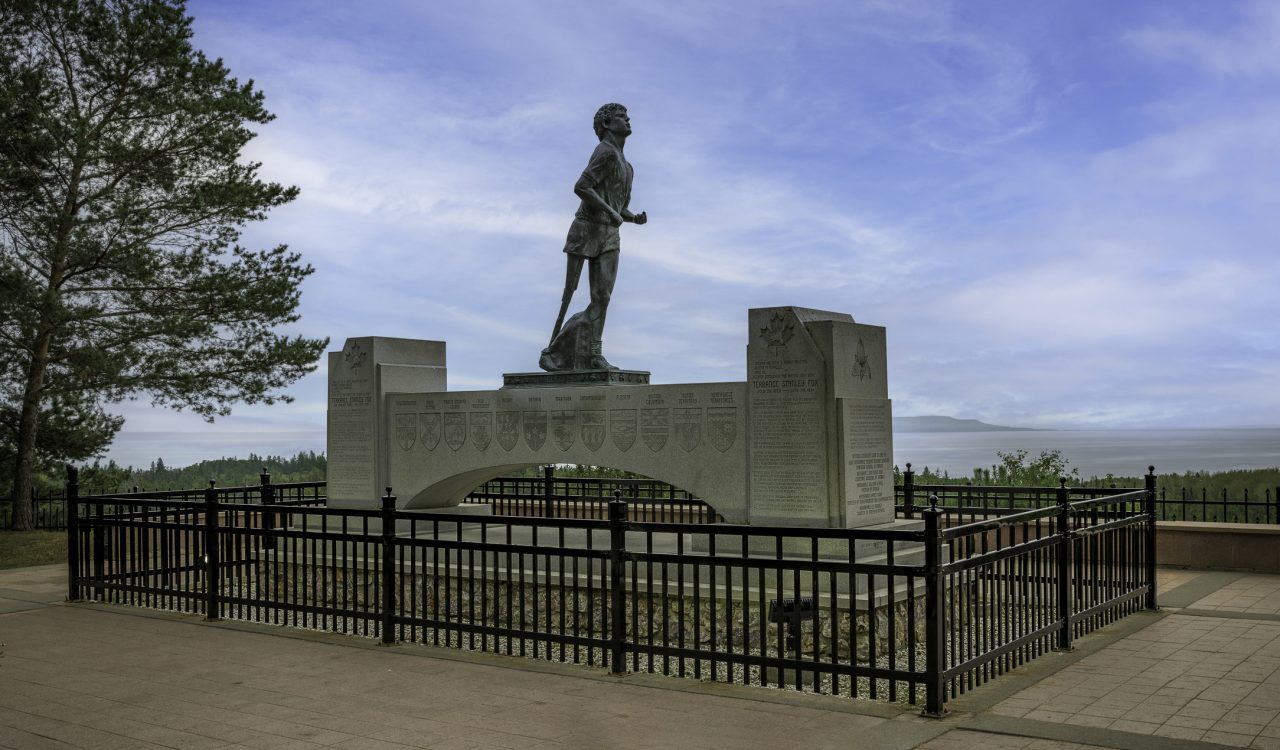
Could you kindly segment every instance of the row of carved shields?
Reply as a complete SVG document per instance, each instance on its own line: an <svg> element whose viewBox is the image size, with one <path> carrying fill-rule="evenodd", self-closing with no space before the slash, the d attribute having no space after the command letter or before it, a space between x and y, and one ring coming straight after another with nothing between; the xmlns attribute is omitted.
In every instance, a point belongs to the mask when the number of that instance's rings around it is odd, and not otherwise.
<svg viewBox="0 0 1280 750"><path fill-rule="evenodd" d="M428 451L434 451L442 442L456 452L470 441L474 449L484 451L494 442L505 451L512 451L522 437L529 450L541 450L550 436L554 445L562 451L569 451L578 440L590 451L597 451L608 438L618 451L629 451L639 438L648 449L655 452L662 450L670 440L688 453L694 450L704 441L723 453L732 447L737 438L737 406L722 407L699 407L579 410L543 410L484 412L438 412L396 415L395 431L398 447L408 452L416 443Z"/></svg>

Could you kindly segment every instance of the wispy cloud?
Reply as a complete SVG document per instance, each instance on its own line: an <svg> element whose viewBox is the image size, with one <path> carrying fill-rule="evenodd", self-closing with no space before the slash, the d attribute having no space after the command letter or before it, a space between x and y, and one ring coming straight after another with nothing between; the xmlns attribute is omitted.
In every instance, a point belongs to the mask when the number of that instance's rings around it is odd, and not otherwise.
<svg viewBox="0 0 1280 750"><path fill-rule="evenodd" d="M301 198L245 233L249 244L289 243L318 268L304 288L301 331L334 337L385 335L446 340L454 387L493 387L503 372L533 369L558 307L565 269L561 245L577 200L570 189L594 144L590 116L606 100L627 103L637 130L626 147L637 173L632 207L649 211L648 226L624 226L622 266L606 332L606 351L617 365L651 370L661 383L743 379L746 308L795 303L838 310L889 328L891 394L900 413L949 413L1040 425L1238 424L1272 422L1280 409L1272 290L1280 286L1274 238L1280 236L1276 74L1280 72L1280 10L1275 3L1164 2L984 5L926 0L868 0L846 3L691 2L538 3L385 0L370 6L192 0L197 44L261 87L278 119L265 127L249 151L267 177L302 187ZM245 409L245 418L314 421L323 411L325 380L320 372L298 383L296 411ZM130 429L148 419L145 407L132 405Z"/></svg>
<svg viewBox="0 0 1280 750"><path fill-rule="evenodd" d="M1199 5L1193 17L1171 19L1133 30L1129 36L1132 42L1147 53L1168 62L1181 62L1200 67L1219 75L1236 76L1273 76L1280 75L1280 5L1268 0L1253 0L1248 2Z"/></svg>

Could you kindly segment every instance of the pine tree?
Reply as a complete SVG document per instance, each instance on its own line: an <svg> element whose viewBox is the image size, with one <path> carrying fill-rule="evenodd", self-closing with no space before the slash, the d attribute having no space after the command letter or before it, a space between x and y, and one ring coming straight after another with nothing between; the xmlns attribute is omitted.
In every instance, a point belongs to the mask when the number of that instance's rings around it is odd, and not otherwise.
<svg viewBox="0 0 1280 750"><path fill-rule="evenodd" d="M0 439L13 445L15 526L29 527L32 475L48 450L50 412L59 404L72 404L99 422L98 445L80 447L84 456L99 452L114 433L103 406L144 393L156 404L190 409L208 419L229 413L232 404L289 400L282 389L313 369L328 341L282 335L277 328L296 321L300 282L313 271L284 246L257 252L236 245L243 226L296 197L297 189L257 179L258 164L239 159L253 133L248 126L270 122L261 93L191 46L191 23L180 0L5 0L0 9L0 345L6 360L0 375L0 402L17 417Z"/></svg>

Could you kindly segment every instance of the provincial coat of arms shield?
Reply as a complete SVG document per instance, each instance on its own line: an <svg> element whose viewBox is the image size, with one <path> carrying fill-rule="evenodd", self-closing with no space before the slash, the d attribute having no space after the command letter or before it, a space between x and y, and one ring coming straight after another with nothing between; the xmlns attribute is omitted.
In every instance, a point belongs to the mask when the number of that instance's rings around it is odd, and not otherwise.
<svg viewBox="0 0 1280 750"><path fill-rule="evenodd" d="M442 420L440 412L419 414L419 428L421 436L421 444L428 451L434 451L440 441L442 434Z"/></svg>
<svg viewBox="0 0 1280 750"><path fill-rule="evenodd" d="M407 451L411 449L415 441L417 432L416 414L401 414L396 416L395 422L397 442L402 450Z"/></svg>
<svg viewBox="0 0 1280 750"><path fill-rule="evenodd" d="M568 451L572 446L575 439L577 416L576 410L554 410L551 415L553 435L557 446L561 451Z"/></svg>
<svg viewBox="0 0 1280 750"><path fill-rule="evenodd" d="M540 450L544 444L547 436L548 420L547 410L540 411L524 411L523 416L523 431L525 443L531 450L536 451Z"/></svg>
<svg viewBox="0 0 1280 750"><path fill-rule="evenodd" d="M637 409L611 409L610 414L610 436L616 448L620 451L625 452L631 448L635 441L637 433Z"/></svg>
<svg viewBox="0 0 1280 750"><path fill-rule="evenodd" d="M473 412L469 414L470 431L473 444L477 450L484 451L491 442L493 434L493 412Z"/></svg>
<svg viewBox="0 0 1280 750"><path fill-rule="evenodd" d="M641 410L640 425L640 430L643 441L650 450L657 452L664 447L669 435L670 427L670 408L664 407L660 408L646 408Z"/></svg>
<svg viewBox="0 0 1280 750"><path fill-rule="evenodd" d="M606 430L605 410L581 410L579 418L583 443L591 452L598 450L604 442Z"/></svg>
<svg viewBox="0 0 1280 750"><path fill-rule="evenodd" d="M466 414L462 412L446 412L444 416L444 438L447 445L454 451L459 450L466 440Z"/></svg>
<svg viewBox="0 0 1280 750"><path fill-rule="evenodd" d="M520 411L501 411L497 413L496 437L499 444L505 451L512 451L519 437Z"/></svg>
<svg viewBox="0 0 1280 750"><path fill-rule="evenodd" d="M674 416L674 429L678 443L684 451L690 452L698 446L701 440L702 422L702 407L689 407L687 408L676 408Z"/></svg>
<svg viewBox="0 0 1280 750"><path fill-rule="evenodd" d="M727 407L708 407L706 416L708 439L711 445L721 452L726 452L736 441L737 406Z"/></svg>

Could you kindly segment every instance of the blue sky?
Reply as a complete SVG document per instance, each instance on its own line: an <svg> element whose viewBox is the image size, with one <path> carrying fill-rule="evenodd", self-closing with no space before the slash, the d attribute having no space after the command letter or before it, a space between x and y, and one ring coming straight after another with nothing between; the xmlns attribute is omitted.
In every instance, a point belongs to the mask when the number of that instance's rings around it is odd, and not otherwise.
<svg viewBox="0 0 1280 750"><path fill-rule="evenodd" d="M300 186L301 198L245 232L250 247L286 242L317 268L304 287L299 331L311 336L386 335L447 341L451 389L495 388L506 371L532 370L551 330L563 280L562 242L577 201L571 188L595 143L590 116L608 100L627 104L635 131L626 149L636 172L632 209L649 211L648 226L624 226L621 267L605 338L606 353L617 366L652 370L654 382L744 380L747 308L789 304L837 310L888 328L890 391L897 415L944 414L1026 426L1103 428L1280 425L1280 266L1275 249L1280 232L1280 3L1215 1L919 2L908 0L833 2L317 2L192 0L196 45L260 87L277 117L248 148L266 178ZM294 439L323 448L324 368L293 387L294 405L242 409L215 425L132 402L115 457L129 459L129 441L152 430L236 436L240 447Z"/></svg>

